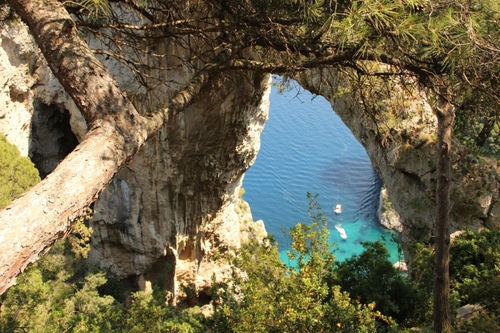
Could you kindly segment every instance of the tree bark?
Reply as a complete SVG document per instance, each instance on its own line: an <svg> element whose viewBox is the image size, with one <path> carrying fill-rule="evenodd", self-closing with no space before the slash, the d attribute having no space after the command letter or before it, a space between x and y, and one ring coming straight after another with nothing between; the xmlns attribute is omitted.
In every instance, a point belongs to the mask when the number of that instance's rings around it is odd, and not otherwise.
<svg viewBox="0 0 500 333"><path fill-rule="evenodd" d="M438 124L437 163L436 211L435 237L434 280L434 330L437 332L451 333L450 302L449 254L450 240L450 234L449 230L451 205L450 197L451 173L451 155L453 124L455 116L453 105L447 101L443 97L439 97L437 113Z"/></svg>
<svg viewBox="0 0 500 333"><path fill-rule="evenodd" d="M68 13L58 1L40 0L9 0L10 4L27 24L54 74L79 108L87 122L89 130L84 140L60 164L51 174L27 193L13 202L0 213L0 243L2 247L0 254L0 294L15 283L16 276L22 272L28 264L35 261L52 246L55 241L68 233L74 221L85 213L86 209L97 197L123 165L134 155L143 144L148 136L156 131L166 120L171 110L167 107L148 117L142 117L122 92L113 78L93 55L89 47L81 37ZM202 75L177 94L173 104L178 112L190 104L193 98L207 81L207 75Z"/></svg>

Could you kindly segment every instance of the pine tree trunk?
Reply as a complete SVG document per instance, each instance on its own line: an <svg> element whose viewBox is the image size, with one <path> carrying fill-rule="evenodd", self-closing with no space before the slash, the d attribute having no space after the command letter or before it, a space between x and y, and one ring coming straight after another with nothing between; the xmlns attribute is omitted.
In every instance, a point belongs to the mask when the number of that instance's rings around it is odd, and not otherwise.
<svg viewBox="0 0 500 333"><path fill-rule="evenodd" d="M52 173L30 191L0 212L0 243L2 247L0 255L0 293L4 292L29 263L36 261L40 255L47 251L55 241L69 232L73 221L84 213L86 209L96 198L99 192L103 190L125 162L135 154L146 138L146 125L133 106L123 95L115 81L93 55L87 44L81 39L73 21L62 5L56 1L24 0L10 1L10 4L27 24L53 72L68 93L73 99L86 119L89 129L87 136L72 153L68 155Z"/></svg>
<svg viewBox="0 0 500 333"><path fill-rule="evenodd" d="M449 263L450 231L449 233L451 203L450 198L451 172L451 152L454 115L454 109L452 104L440 97L437 113L438 123L437 170L436 205L435 244L434 283L434 331L441 333L451 333L450 305L450 288Z"/></svg>

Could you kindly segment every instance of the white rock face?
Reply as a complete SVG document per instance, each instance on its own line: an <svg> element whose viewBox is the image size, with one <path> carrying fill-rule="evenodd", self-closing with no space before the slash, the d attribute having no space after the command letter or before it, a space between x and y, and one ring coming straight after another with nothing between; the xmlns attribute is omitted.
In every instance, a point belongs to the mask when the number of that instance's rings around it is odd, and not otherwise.
<svg viewBox="0 0 500 333"><path fill-rule="evenodd" d="M136 276L142 281L154 281L159 273L170 270L171 278L169 287L173 302L181 293L181 285L191 285L202 291L209 288L213 274L222 279L229 274L229 267L209 260L217 254L223 254L240 245L241 222L252 217L243 217L235 211L240 205L238 196L244 171L254 162L260 143L260 134L268 115L268 104L260 101L268 99L270 86L266 77L258 87L248 86L241 90L229 84L224 90L216 86L217 94L210 88L203 92L200 100L175 117L144 146L128 166L121 171L95 204L95 213L92 224L94 235L90 257L121 278ZM208 96L219 96L214 99Z"/></svg>
<svg viewBox="0 0 500 333"><path fill-rule="evenodd" d="M0 94L0 132L6 135L7 139L12 143L16 145L22 155L27 157L29 148L29 134L32 112L32 94L31 90L36 81L34 76L30 75L34 65L35 55L35 46L27 31L26 27L22 25L5 25L0 28L1 45L0 50Z"/></svg>
<svg viewBox="0 0 500 333"><path fill-rule="evenodd" d="M194 104L172 119L150 139L128 165L122 169L94 204L92 248L90 258L111 270L118 278L129 278L140 288L147 289L161 275L166 277L169 292L173 303L182 295L182 285L195 286L199 291L208 290L214 273L219 279L229 275L230 267L212 259L239 246L241 238L260 237L266 234L262 223L254 224L250 212L238 195L244 172L254 162L260 146L260 134L268 117L270 86L269 75L257 76L250 74L231 74L218 80L204 91ZM49 143L39 144L32 141L32 122L45 117L46 108L69 111L71 129L80 141L88 130L82 116L52 74L24 25L17 23L11 26L7 24L0 26L2 41L0 51L0 130L27 156L34 146L48 150L58 150ZM152 111L162 106L172 94L171 90L188 81L192 74L183 67L165 74L174 85L158 88L149 95L138 85L127 68L113 60L106 60L105 64L141 113ZM177 56L182 56L182 50L175 50L171 45L164 45L165 50Z"/></svg>
<svg viewBox="0 0 500 333"><path fill-rule="evenodd" d="M12 143L16 145L23 156L28 156L30 147L32 118L38 103L55 106L63 110L69 110L72 129L76 136L80 139L85 135L86 129L85 121L71 99L67 95L48 67L44 59L25 25L17 22L12 24L4 24L0 26L0 36L2 41L0 49L0 98L0 130L8 139Z"/></svg>

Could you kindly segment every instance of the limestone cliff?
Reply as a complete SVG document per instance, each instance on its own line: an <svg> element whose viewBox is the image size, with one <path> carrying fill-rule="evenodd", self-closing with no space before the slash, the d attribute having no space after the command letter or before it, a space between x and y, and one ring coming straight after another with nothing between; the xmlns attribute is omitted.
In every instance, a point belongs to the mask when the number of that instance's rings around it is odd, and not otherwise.
<svg viewBox="0 0 500 333"><path fill-rule="evenodd" d="M369 78L369 83L360 80L359 84L370 86L368 93L364 94L351 83L344 72L327 69L318 69L301 74L297 78L303 87L329 100L333 108L365 148L373 165L383 181L394 209L399 213L403 227L403 237L406 241L416 239L428 241L433 229L435 218L435 168L436 160L435 153L437 121L423 91L406 90L399 80L388 81L377 78ZM474 157L467 148L455 141L453 156L453 177L452 194L453 208L451 213L452 225L452 232L465 227L476 229L486 226L496 228L500 227L500 173L496 161Z"/></svg>
<svg viewBox="0 0 500 333"><path fill-rule="evenodd" d="M380 224L387 228L387 229L394 230L400 233L402 232L403 225L402 225L400 216L392 207L392 203L388 197L387 189L385 187L381 189L379 201L379 206L377 210L377 213Z"/></svg>
<svg viewBox="0 0 500 333"><path fill-rule="evenodd" d="M247 225L252 220L250 211L239 195L244 172L253 163L260 146L260 134L267 119L270 88L268 76L244 72L222 75L202 92L196 102L168 122L119 173L94 204L94 216L90 224L94 231L90 258L122 279L126 278L138 288L148 288L160 272L167 275L165 288L170 291L171 301L176 301L184 285L194 286L200 293L209 288L212 277L222 278L229 273L228 268L211 259L239 246L241 237L246 238L265 233L262 223ZM0 25L1 46L0 51L0 67L2 71L0 103L0 130L26 155L31 156L43 176L50 173L86 134L86 127L81 115L48 68L24 25L17 23ZM105 64L140 111L145 113L165 103L174 88L187 81L193 74L182 67L169 71L169 82L176 82L146 92L134 79L130 69L113 60L106 60ZM176 56L183 52L168 44L161 46Z"/></svg>
<svg viewBox="0 0 500 333"><path fill-rule="evenodd" d="M16 145L23 156L30 156L37 166L42 176L48 174L78 143L77 137L82 138L85 134L86 128L82 117L72 102L47 67L26 27L19 23L8 24L4 23L0 27L1 46L0 51L0 70L2 74L0 78L0 131L5 134L9 141Z"/></svg>
<svg viewBox="0 0 500 333"><path fill-rule="evenodd" d="M191 283L201 290L208 288L213 273L224 274L218 267L215 271L208 259L214 252L223 253L239 245L240 219L234 211L244 172L253 162L259 148L259 134L267 118L267 103L261 104L262 96L266 100L269 93L267 81L254 87L250 84L236 92L228 84L226 90L216 86L217 94L211 89L204 91L199 101L170 121L167 127L159 131L135 157L129 165L120 172L95 204L95 213L92 224L94 231L91 254L91 258L110 268L112 272L120 278L136 276L152 282L158 273L167 271L171 276L170 290L175 295L179 283ZM239 82L245 82L246 76L242 76Z"/></svg>

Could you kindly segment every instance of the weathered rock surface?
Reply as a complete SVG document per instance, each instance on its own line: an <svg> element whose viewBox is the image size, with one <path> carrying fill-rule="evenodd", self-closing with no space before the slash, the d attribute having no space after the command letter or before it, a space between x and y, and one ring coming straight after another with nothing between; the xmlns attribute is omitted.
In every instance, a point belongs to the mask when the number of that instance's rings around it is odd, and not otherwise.
<svg viewBox="0 0 500 333"><path fill-rule="evenodd" d="M166 289L170 291L172 303L182 294L182 285L190 285L201 291L208 289L213 276L223 278L230 273L228 265L212 259L240 245L240 240L265 234L263 223L253 223L249 207L238 195L245 170L252 164L260 147L260 134L267 119L270 88L268 76L239 72L221 77L204 90L194 104L170 120L141 150L127 166L123 168L94 204L95 215L90 224L94 231L90 258L111 271L119 278L128 278L136 287L147 289L160 273L167 276ZM48 68L23 24L1 25L0 68L2 72L0 102L0 131L19 147L22 153L40 161L37 165L43 174L49 174L64 156L85 136L86 127L82 117ZM154 110L166 102L173 89L188 81L193 74L182 68L170 72L169 78L175 85L147 93L135 83L129 69L114 60L104 62L139 110L144 113ZM179 55L180 51L170 50L172 54Z"/></svg>
<svg viewBox="0 0 500 333"><path fill-rule="evenodd" d="M92 223L94 234L92 242L91 258L110 268L113 273L120 278L143 275L146 281L154 281L156 274L171 270L172 284L168 287L175 298L180 283L194 284L200 291L208 288L213 274L224 276L225 272L210 263L209 258L216 253L223 253L240 245L240 216L234 212L243 175L255 159L259 146L259 136L267 117L268 106L260 101L268 99L269 89L266 79L260 86L249 85L240 90L235 90L233 85L227 85L227 90L216 86L217 94L211 89L204 91L199 101L170 121L165 129L160 130L134 158L130 164L120 172L94 205L95 213ZM244 82L246 77L241 77L240 82Z"/></svg>
<svg viewBox="0 0 500 333"><path fill-rule="evenodd" d="M400 233L403 231L403 226L401 222L401 219L398 213L392 208L392 204L388 198L387 189L383 188L380 193L379 206L377 212L380 224L386 228L392 230L394 230Z"/></svg>
<svg viewBox="0 0 500 333"><path fill-rule="evenodd" d="M403 242L416 239L428 241L432 233L435 217L435 170L436 161L435 152L437 121L423 91L412 91L402 88L400 83L371 78L372 82L363 82L359 84L369 84L372 90L363 96L339 71L327 69L317 69L297 76L299 83L305 88L316 94L324 96L331 103L332 107L366 150L372 163L383 181L394 209L399 213L403 227ZM453 162L451 232L465 228L478 229L484 226L496 228L500 227L500 173L496 161L475 158L466 148L455 142L453 153ZM391 93L391 98L387 100L387 88Z"/></svg>
<svg viewBox="0 0 500 333"><path fill-rule="evenodd" d="M32 73L35 66L36 56L35 46L32 38L30 38L26 27L21 25L5 25L0 28L1 45L0 50L0 71L2 74L0 77L0 131L5 134L8 140L17 146L22 156L28 156L31 119L33 112L32 104L34 95L32 89L36 81L36 76Z"/></svg>
<svg viewBox="0 0 500 333"><path fill-rule="evenodd" d="M9 24L5 23L0 26L0 36L2 40L0 51L0 70L2 74L0 78L0 131L5 134L9 141L17 146L20 152L24 156L40 154L40 159L45 159L44 173L49 173L70 150L77 144L76 136L81 139L85 134L86 128L85 123L81 115L48 68L25 25L18 23Z"/></svg>

